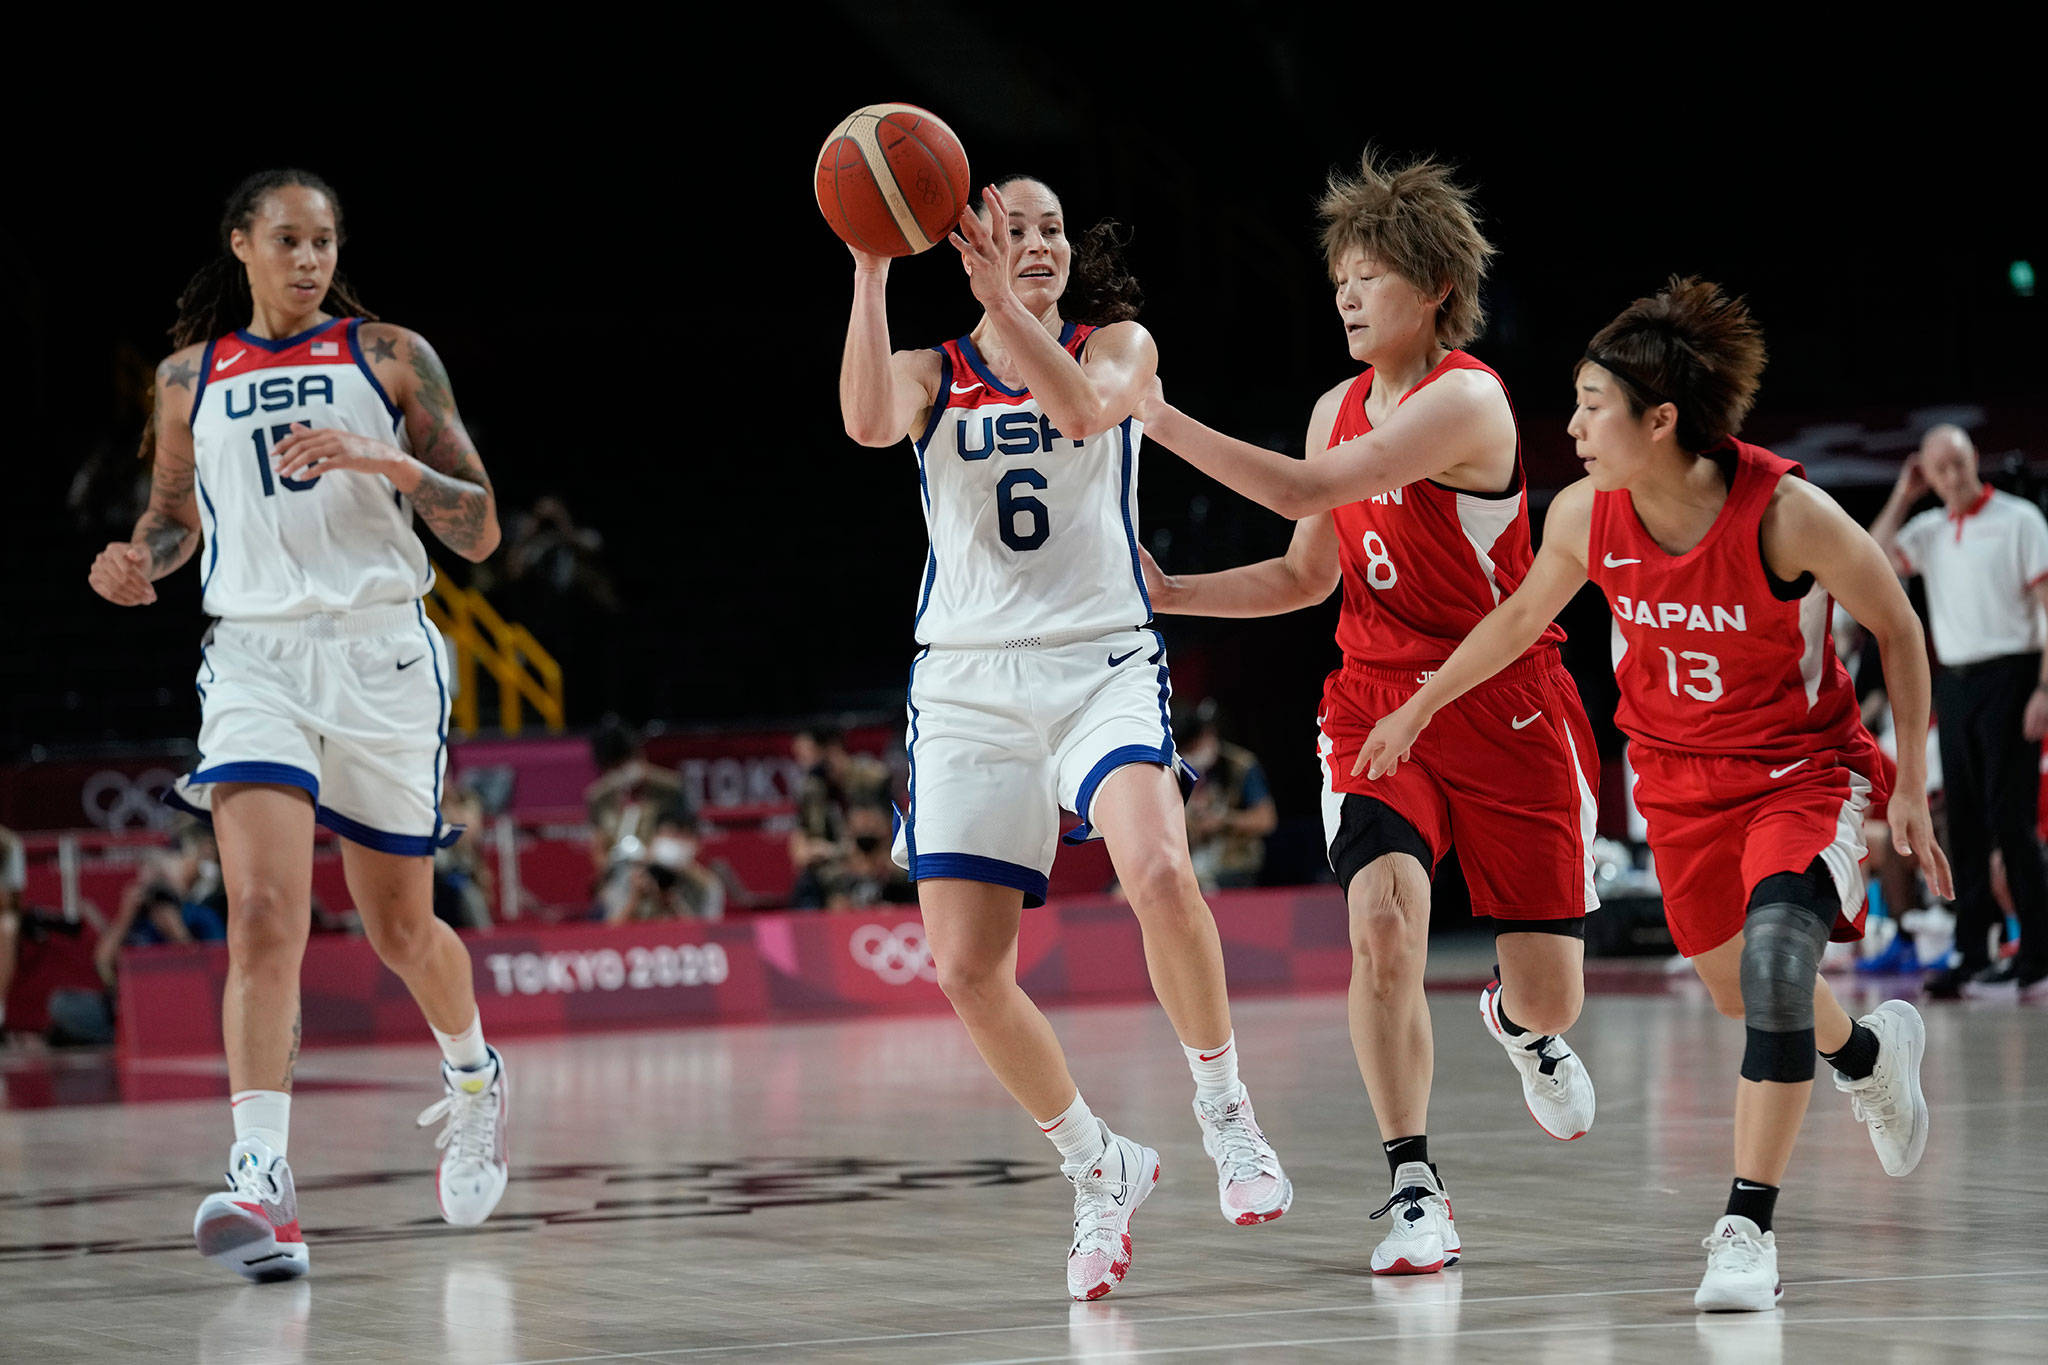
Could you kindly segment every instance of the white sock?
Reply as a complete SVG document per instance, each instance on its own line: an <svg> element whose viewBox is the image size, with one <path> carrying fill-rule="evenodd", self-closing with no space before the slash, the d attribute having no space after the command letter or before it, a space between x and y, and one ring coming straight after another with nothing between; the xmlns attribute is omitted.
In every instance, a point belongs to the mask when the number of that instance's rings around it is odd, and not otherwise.
<svg viewBox="0 0 2048 1365"><path fill-rule="evenodd" d="M1038 1122L1040 1129L1059 1150L1066 1165L1080 1165L1093 1161L1106 1147L1101 1125L1078 1090L1073 1102L1056 1117Z"/></svg>
<svg viewBox="0 0 2048 1365"><path fill-rule="evenodd" d="M1203 1049L1183 1045L1183 1051L1197 1087L1197 1099L1208 1102L1235 1099L1239 1087L1238 1070L1238 1057L1235 1051L1233 1033L1218 1049Z"/></svg>
<svg viewBox="0 0 2048 1365"><path fill-rule="evenodd" d="M448 1063L453 1069L476 1070L488 1065L490 1059L481 1028L480 1010L473 1018L471 1024L461 1033L451 1035L430 1027L441 1048Z"/></svg>
<svg viewBox="0 0 2048 1365"><path fill-rule="evenodd" d="M268 1090L244 1090L231 1095L231 1113L237 1141L252 1138L261 1140L280 1156L287 1155L291 1095L287 1092Z"/></svg>

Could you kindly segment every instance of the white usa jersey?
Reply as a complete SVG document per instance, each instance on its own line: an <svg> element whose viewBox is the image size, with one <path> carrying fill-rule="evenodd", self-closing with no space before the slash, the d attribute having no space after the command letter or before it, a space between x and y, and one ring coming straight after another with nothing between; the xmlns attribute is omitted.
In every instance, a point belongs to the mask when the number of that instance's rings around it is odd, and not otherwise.
<svg viewBox="0 0 2048 1365"><path fill-rule="evenodd" d="M200 549L204 610L229 620L290 618L415 601L431 586L432 572L408 502L385 477L341 470L307 479L278 476L271 454L295 423L345 430L410 450L402 415L377 380L362 351L359 318L331 320L292 337L271 340L240 330L209 343L202 356L191 421L204 544Z"/></svg>
<svg viewBox="0 0 2048 1365"><path fill-rule="evenodd" d="M915 631L921 645L996 646L1034 644L1140 627L1152 618L1136 554L1136 494L1142 425L1133 418L1085 440L1060 434L1028 391L1011 390L995 378L968 337L934 348L941 357L938 398L916 449L930 549L918 601ZM1078 359L1092 327L1067 323L1060 344Z"/></svg>

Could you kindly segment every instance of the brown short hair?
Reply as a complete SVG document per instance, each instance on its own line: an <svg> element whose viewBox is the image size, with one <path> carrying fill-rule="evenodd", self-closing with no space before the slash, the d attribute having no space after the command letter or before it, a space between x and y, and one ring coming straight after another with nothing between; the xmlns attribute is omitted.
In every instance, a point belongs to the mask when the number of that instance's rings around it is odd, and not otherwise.
<svg viewBox="0 0 2048 1365"><path fill-rule="evenodd" d="M1594 337L1584 357L1612 372L1621 383L1632 416L1640 416L1649 403L1672 402L1678 411L1677 441L1688 452L1700 452L1737 433L1753 404L1767 356L1762 333L1741 297L1730 298L1715 283L1673 275L1659 294L1636 300Z"/></svg>
<svg viewBox="0 0 2048 1365"><path fill-rule="evenodd" d="M1455 349L1477 336L1485 319L1478 292L1494 249L1480 231L1471 191L1453 182L1451 168L1429 156L1392 168L1368 145L1355 175L1332 171L1318 206L1324 250L1333 275L1342 256L1359 248L1423 291L1448 290L1436 318L1438 341Z"/></svg>

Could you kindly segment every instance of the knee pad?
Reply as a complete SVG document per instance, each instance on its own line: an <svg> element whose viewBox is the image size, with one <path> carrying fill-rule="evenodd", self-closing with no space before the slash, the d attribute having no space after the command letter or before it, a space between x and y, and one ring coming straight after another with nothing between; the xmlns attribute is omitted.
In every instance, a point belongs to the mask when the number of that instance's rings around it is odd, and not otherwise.
<svg viewBox="0 0 2048 1365"><path fill-rule="evenodd" d="M1831 919L1824 920L1814 906L1780 901L1752 906L1747 917L1740 975L1748 1037L1741 1074L1746 1080L1788 1083L1811 1081L1815 1073L1813 998L1821 954L1828 940Z"/></svg>

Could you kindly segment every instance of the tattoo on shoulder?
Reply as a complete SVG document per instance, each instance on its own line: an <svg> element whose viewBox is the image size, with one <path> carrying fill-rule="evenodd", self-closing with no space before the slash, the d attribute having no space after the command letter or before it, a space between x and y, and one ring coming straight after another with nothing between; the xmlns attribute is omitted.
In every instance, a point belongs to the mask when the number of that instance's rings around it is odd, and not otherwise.
<svg viewBox="0 0 2048 1365"><path fill-rule="evenodd" d="M192 389L197 376L197 368L189 358L173 358L162 363L157 371L161 387Z"/></svg>
<svg viewBox="0 0 2048 1365"><path fill-rule="evenodd" d="M385 361L396 361L397 357L396 345L393 339L388 336L378 336L368 342L367 349L376 360Z"/></svg>

